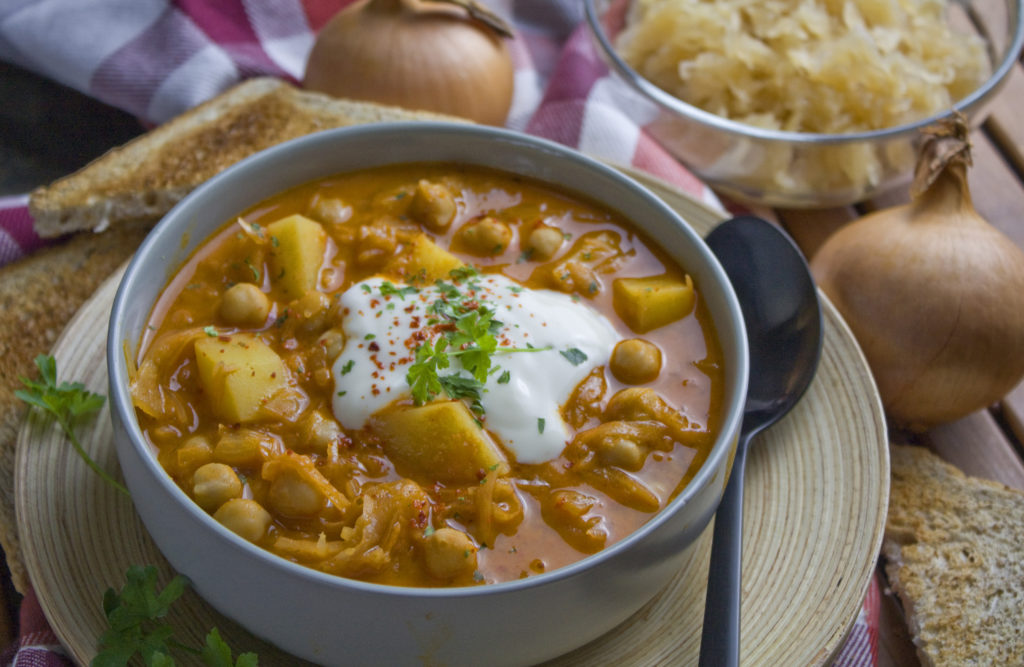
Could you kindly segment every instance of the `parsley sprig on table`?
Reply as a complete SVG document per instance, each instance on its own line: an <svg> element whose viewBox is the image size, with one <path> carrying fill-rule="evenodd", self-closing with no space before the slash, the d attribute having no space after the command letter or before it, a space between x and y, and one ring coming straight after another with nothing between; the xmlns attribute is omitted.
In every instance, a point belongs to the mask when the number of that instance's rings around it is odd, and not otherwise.
<svg viewBox="0 0 1024 667"><path fill-rule="evenodd" d="M483 386L491 374L501 369L493 364L494 356L511 353L540 351L547 348L526 348L500 347L496 338L504 324L495 318L495 310L475 300L481 289L476 279L480 274L474 267L466 266L449 272L453 282L441 280L434 282L440 296L427 307L433 325L443 325L442 334L433 341L424 342L415 351L415 359L406 376L415 403L420 406L443 392L451 398L468 399L472 410L479 415L484 413L480 402ZM470 378L457 373L441 374L442 370L450 368L452 358L458 358L462 368L469 373ZM507 370L501 377L507 382Z"/></svg>
<svg viewBox="0 0 1024 667"><path fill-rule="evenodd" d="M42 378L38 381L22 377L20 379L25 388L14 391L17 398L29 404L40 408L54 417L68 438L76 452L93 471L119 492L129 496L128 490L98 465L87 453L80 442L74 429L75 422L98 411L103 405L106 399L103 395L90 392L80 383L57 383L56 359L49 355L39 355L34 360Z"/></svg>
<svg viewBox="0 0 1024 667"><path fill-rule="evenodd" d="M162 590L158 588L158 576L156 566L131 566L126 573L126 583L120 591L109 588L103 597L103 607L109 627L99 639L99 650L90 667L124 667L138 654L148 667L171 667L176 664L171 652L178 650L200 657L201 663L210 667L257 667L258 659L255 653L243 653L234 661L230 648L215 627L205 636L205 645L197 649L173 640L173 629L164 621L172 605L184 592L188 585L187 579L180 575L175 576Z"/></svg>

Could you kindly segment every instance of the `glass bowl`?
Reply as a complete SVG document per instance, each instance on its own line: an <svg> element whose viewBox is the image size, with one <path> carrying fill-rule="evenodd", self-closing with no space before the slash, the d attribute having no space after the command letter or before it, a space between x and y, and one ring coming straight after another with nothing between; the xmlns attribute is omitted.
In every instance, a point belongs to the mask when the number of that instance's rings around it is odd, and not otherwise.
<svg viewBox="0 0 1024 667"><path fill-rule="evenodd" d="M985 105L994 97L1016 63L1024 41L1024 0L949 0L965 12L986 40L993 72L981 86L946 110L915 122L872 131L843 134L818 134L767 129L731 120L693 106L672 95L638 74L617 52L613 44L628 10L630 0L584 0L587 24L598 50L613 73L641 98L628 112L639 119L647 132L706 183L725 196L744 202L783 208L823 208L853 204L909 182L914 167L919 130L960 110L975 124L983 119Z"/></svg>

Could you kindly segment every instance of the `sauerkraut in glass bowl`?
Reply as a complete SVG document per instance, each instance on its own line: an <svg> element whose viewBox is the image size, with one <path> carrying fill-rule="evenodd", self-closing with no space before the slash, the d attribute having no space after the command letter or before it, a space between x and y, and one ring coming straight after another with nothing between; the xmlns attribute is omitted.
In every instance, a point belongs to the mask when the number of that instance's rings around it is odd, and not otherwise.
<svg viewBox="0 0 1024 667"><path fill-rule="evenodd" d="M822 0L585 0L588 24L598 48L614 73L637 93L629 110L648 132L707 183L728 197L769 206L807 208L848 205L907 182L912 172L919 129L959 109L976 123L1015 63L1024 41L1023 0L912 0L902 3L878 0L850 0L841 4Z"/></svg>

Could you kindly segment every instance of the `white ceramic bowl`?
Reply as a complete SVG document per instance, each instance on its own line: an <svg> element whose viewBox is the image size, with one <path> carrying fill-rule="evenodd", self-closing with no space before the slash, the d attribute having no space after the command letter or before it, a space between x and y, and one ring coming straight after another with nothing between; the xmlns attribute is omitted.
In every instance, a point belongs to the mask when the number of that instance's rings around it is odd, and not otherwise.
<svg viewBox="0 0 1024 667"><path fill-rule="evenodd" d="M118 458L137 510L160 550L210 604L260 637L293 654L321 664L531 664L562 654L611 630L654 596L676 572L688 548L707 525L720 500L740 423L749 367L740 308L724 272L700 238L669 208L640 185L615 170L562 146L506 130L457 124L405 123L374 125L323 132L274 147L223 172L188 196L157 225L134 257L119 288L111 316L108 341L109 392ZM450 161L499 169L558 185L618 211L646 231L692 274L713 316L727 365L724 426L707 461L689 485L672 503L629 537L570 566L526 579L480 587L431 589L375 585L328 575L284 560L234 535L197 506L161 468L139 429L129 390L125 353L134 355L156 297L189 254L211 233L246 208L284 189L332 174L381 165L424 161Z"/></svg>
<svg viewBox="0 0 1024 667"><path fill-rule="evenodd" d="M916 159L916 149L921 129L951 115L950 109L918 121L877 130L843 134L826 134L772 130L742 123L706 111L675 97L639 74L618 54L614 46L615 36L606 29L605 16L620 16L629 0L585 0L586 21L597 49L613 73L634 92L656 108L656 118L644 128L670 152L710 186L734 199L776 207L807 208L841 206L858 202L909 182ZM952 2L981 24L981 33L986 36L993 73L975 90L952 106L976 123L983 119L986 105L995 96L1015 66L1024 44L1024 0L960 0ZM824 175L839 172L834 166L848 160L872 160L871 176L857 179ZM622 110L633 114L633 105Z"/></svg>

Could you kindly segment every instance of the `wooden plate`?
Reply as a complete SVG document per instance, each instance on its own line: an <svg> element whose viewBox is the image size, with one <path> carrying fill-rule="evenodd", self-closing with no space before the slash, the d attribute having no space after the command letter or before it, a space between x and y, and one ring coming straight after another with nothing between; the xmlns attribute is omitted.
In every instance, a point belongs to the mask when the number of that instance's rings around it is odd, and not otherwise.
<svg viewBox="0 0 1024 667"><path fill-rule="evenodd" d="M888 498L889 464L884 416L870 374L852 335L830 304L824 303L825 336L819 373L803 400L791 414L761 436L748 460L745 496L742 660L749 664L806 665L827 663L840 647L857 616L879 552ZM18 434L16 470L16 510L25 563L44 612L61 641L77 661L87 663L95 653L96 639L106 627L101 602L105 589L122 585L125 570L132 564L157 564L165 583L172 571L151 541L128 499L116 493L85 467L54 424L34 411ZM604 637L553 662L558 665L635 664L695 664L698 651L710 546L710 529L700 539L689 560L665 590L628 621ZM107 393L104 345L107 322L120 275L118 270L78 312L54 348L61 380L80 381L94 392ZM194 593L188 592L168 617L180 641L196 646L214 625L236 650L258 650L264 664L296 663L215 612ZM643 173L629 170L684 216L703 235L724 215ZM80 429L83 446L106 470L117 471L109 415L105 413Z"/></svg>

